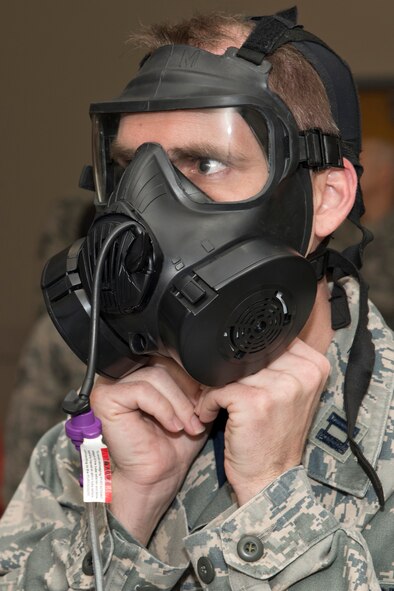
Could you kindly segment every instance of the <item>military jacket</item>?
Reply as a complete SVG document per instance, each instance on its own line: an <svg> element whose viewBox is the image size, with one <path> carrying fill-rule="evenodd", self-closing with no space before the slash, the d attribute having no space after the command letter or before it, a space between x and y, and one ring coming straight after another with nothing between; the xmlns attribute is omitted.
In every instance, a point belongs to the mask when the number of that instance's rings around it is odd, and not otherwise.
<svg viewBox="0 0 394 591"><path fill-rule="evenodd" d="M212 438L208 441L192 465L177 496L157 527L147 547L143 546L126 531L105 506L98 508L98 523L107 591L198 590L277 591L288 589L295 591L373 591L394 589L394 355L393 334L386 326L377 310L371 304L369 324L376 348L376 362L369 390L358 415L356 439L370 463L376 467L384 489L386 501L385 511L381 511L370 483L351 453L346 438L346 423L343 408L343 377L357 319L357 286L350 279L346 283L352 314L352 326L337 331L327 353L331 366L331 372L321 398L320 406L310 432L302 464L287 471L240 508L228 483L219 487ZM29 469L2 519L0 529L0 589L38 591L88 590L94 588L89 550L87 520L78 479L79 458L64 433L63 425L58 425L44 436L34 451Z"/></svg>

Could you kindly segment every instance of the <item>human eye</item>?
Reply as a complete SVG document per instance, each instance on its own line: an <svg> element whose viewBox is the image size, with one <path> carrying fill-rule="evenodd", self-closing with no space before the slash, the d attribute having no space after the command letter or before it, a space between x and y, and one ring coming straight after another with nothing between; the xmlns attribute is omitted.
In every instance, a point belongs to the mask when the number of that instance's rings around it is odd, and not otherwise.
<svg viewBox="0 0 394 591"><path fill-rule="evenodd" d="M116 168L120 169L124 171L132 161L134 159L131 157L121 156L119 155L112 159L116 167Z"/></svg>
<svg viewBox="0 0 394 591"><path fill-rule="evenodd" d="M218 153L218 150L202 149L174 150L170 155L173 165L192 181L198 183L198 179L204 179L212 181L220 178L228 172L231 166L224 155Z"/></svg>
<svg viewBox="0 0 394 591"><path fill-rule="evenodd" d="M207 157L203 157L196 160L195 168L198 173L207 176L219 173L224 171L228 166L223 162L214 158Z"/></svg>
<svg viewBox="0 0 394 591"><path fill-rule="evenodd" d="M110 150L110 156L115 166L123 170L126 169L133 159L135 155L135 150L121 144L115 139L112 144Z"/></svg>

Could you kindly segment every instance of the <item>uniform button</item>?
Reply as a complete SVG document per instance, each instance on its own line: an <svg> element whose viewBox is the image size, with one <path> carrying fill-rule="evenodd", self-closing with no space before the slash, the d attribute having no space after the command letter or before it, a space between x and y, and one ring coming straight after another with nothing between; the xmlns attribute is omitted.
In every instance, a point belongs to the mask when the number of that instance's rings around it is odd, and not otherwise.
<svg viewBox="0 0 394 591"><path fill-rule="evenodd" d="M93 567L93 565L92 554L90 550L85 556L82 563L82 570L85 575L87 575L91 576L94 574Z"/></svg>
<svg viewBox="0 0 394 591"><path fill-rule="evenodd" d="M197 563L197 571L200 578L202 582L208 584L214 579L215 575L215 571L212 563L210 559L206 557L201 557Z"/></svg>
<svg viewBox="0 0 394 591"><path fill-rule="evenodd" d="M264 547L260 539L256 536L251 535L247 535L242 537L239 541L237 545L237 550L238 554L244 561L248 562L252 562L256 561L261 558L264 552Z"/></svg>

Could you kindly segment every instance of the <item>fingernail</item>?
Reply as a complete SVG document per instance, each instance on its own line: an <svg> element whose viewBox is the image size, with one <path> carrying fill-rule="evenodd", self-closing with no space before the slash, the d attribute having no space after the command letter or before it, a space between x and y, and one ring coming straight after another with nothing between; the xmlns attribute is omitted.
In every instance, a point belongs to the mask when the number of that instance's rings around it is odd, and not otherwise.
<svg viewBox="0 0 394 591"><path fill-rule="evenodd" d="M184 426L182 422L176 417L174 417L172 421L172 423L176 429L178 431L179 431L183 430Z"/></svg>
<svg viewBox="0 0 394 591"><path fill-rule="evenodd" d="M193 415L190 422L191 422L191 425L195 434L199 434L205 431L205 425L202 423L201 422L196 415Z"/></svg>

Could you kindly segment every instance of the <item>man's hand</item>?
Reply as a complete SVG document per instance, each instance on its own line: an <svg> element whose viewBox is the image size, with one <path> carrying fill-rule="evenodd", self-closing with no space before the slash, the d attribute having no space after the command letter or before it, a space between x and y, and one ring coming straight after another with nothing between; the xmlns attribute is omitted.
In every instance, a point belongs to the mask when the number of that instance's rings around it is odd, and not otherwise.
<svg viewBox="0 0 394 591"><path fill-rule="evenodd" d="M328 376L330 367L327 358L297 338L288 348L286 352L264 369L237 382L218 389L207 388L201 396L196 411L202 422L208 423L214 420L221 408L226 408L229 414L225 432L225 469L227 477L236 494L240 505L245 503L256 494L288 469L300 464L308 432L316 410L320 395Z"/></svg>
<svg viewBox="0 0 394 591"><path fill-rule="evenodd" d="M207 430L193 412L201 391L200 385L187 375L181 367L170 359L154 358L150 364L116 382L99 378L91 395L91 407L103 423L103 432L115 469L113 475L113 502L110 509L126 528L142 543L146 543L159 520L174 498L193 460L207 439Z"/></svg>

